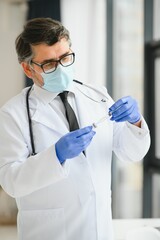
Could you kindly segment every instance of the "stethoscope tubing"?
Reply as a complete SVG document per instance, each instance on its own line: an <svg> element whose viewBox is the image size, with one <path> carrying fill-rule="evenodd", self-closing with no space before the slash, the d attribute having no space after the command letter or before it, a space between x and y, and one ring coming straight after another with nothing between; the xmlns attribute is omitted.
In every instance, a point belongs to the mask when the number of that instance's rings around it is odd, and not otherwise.
<svg viewBox="0 0 160 240"><path fill-rule="evenodd" d="M32 151L31 155L36 155L35 148L34 140L33 135L32 123L31 118L30 112L29 101L29 95L32 88L32 86L30 87L29 88L26 95L26 105L28 118L29 128L30 138Z"/></svg>

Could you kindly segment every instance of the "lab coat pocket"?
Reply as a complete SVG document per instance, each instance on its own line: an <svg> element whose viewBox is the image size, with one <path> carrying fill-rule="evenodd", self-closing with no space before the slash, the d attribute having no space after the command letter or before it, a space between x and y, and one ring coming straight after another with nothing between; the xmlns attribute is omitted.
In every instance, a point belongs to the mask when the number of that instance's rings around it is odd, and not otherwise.
<svg viewBox="0 0 160 240"><path fill-rule="evenodd" d="M65 227L64 215L64 211L63 207L58 209L54 209L38 210L32 210L20 211L18 215L19 220L19 227L18 225L20 239L18 240L43 240L45 239L50 240L54 239L59 240L66 240Z"/></svg>

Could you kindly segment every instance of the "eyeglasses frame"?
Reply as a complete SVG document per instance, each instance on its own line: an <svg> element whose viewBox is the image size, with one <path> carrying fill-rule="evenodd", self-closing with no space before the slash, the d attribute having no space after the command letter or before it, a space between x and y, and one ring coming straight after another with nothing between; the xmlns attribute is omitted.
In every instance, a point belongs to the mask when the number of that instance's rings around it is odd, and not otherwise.
<svg viewBox="0 0 160 240"><path fill-rule="evenodd" d="M30 62L31 65L32 63L38 66L42 69L45 74L48 74L53 72L56 71L58 64L60 64L64 67L67 67L71 65L75 62L75 53L74 52L67 54L62 57L58 60L51 60L45 63L39 64L41 63L34 62L32 59ZM44 71L43 66L48 63L51 63L49 62L53 62L57 63L55 69L53 71L49 72L48 73ZM61 60L65 57L70 55L74 56L73 57L73 62L70 64L66 66L64 66L61 62Z"/></svg>

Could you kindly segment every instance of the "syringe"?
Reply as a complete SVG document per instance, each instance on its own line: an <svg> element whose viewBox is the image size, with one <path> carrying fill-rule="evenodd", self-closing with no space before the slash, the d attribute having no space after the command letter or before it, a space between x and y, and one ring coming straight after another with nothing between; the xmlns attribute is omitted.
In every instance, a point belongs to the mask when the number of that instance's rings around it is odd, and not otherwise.
<svg viewBox="0 0 160 240"><path fill-rule="evenodd" d="M110 119L111 115L112 115L111 112L108 112L108 115L106 115L100 119L95 123L94 123L91 125L95 128L97 128L99 124L104 122L105 120Z"/></svg>

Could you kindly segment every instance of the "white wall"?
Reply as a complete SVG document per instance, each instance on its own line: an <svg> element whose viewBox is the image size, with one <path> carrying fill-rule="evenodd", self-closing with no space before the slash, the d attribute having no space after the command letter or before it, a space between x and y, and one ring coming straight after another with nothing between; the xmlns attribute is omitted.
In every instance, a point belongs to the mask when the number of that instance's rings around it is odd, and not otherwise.
<svg viewBox="0 0 160 240"><path fill-rule="evenodd" d="M24 81L23 74L18 62L15 50L15 40L17 36L21 31L23 25L25 21L26 12L27 8L25 3L15 3L15 1L7 0L0 0L0 51L1 55L0 66L0 106L1 106L9 99L16 94L22 89L24 85Z"/></svg>
<svg viewBox="0 0 160 240"><path fill-rule="evenodd" d="M106 55L106 1L104 0L61 0L61 12L62 22L70 32L71 36L72 44L72 50L76 52L75 73L75 78L80 81L90 83L95 83L103 85L106 85L106 66L107 66L105 57Z"/></svg>
<svg viewBox="0 0 160 240"><path fill-rule="evenodd" d="M15 50L15 40L17 36L21 31L25 21L26 13L27 7L26 9L26 4L19 0L13 1L15 0L0 0L0 107L8 100L13 96L20 92L24 85L24 76L20 66L18 62L17 57ZM0 223L14 223L16 220L16 216L17 210L15 200L10 197L0 188Z"/></svg>

